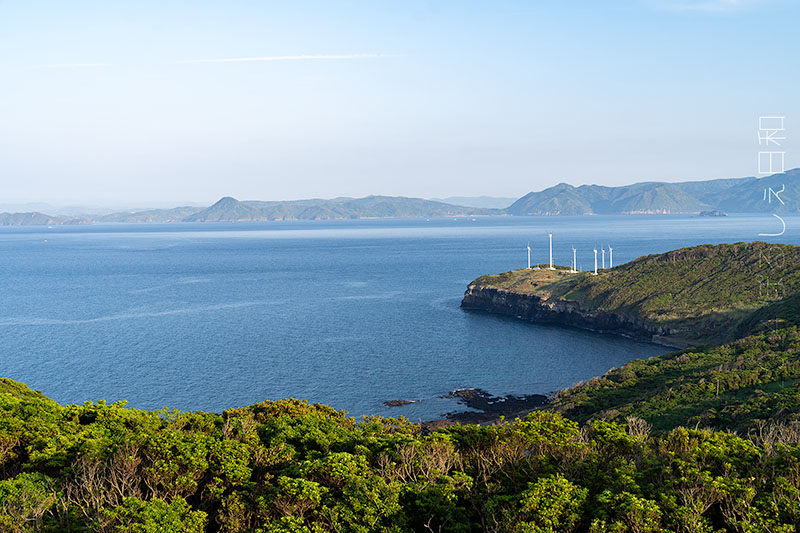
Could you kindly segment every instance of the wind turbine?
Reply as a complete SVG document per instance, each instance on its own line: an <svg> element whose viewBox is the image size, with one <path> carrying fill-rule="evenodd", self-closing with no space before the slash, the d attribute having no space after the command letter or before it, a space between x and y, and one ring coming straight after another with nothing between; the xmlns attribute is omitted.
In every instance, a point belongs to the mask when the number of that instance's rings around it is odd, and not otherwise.
<svg viewBox="0 0 800 533"><path fill-rule="evenodd" d="M527 249L527 268L530 269L531 267L531 251L530 242L528 242Z"/></svg>
<svg viewBox="0 0 800 533"><path fill-rule="evenodd" d="M573 246L572 250L573 252L573 258L572 271L573 273L577 272L576 252L576 250Z"/></svg>
<svg viewBox="0 0 800 533"><path fill-rule="evenodd" d="M609 244L609 252L610 256L609 261L609 268L613 268L613 249Z"/></svg>
<svg viewBox="0 0 800 533"><path fill-rule="evenodd" d="M605 249L601 247L602 265L602 269L605 269Z"/></svg>
<svg viewBox="0 0 800 533"><path fill-rule="evenodd" d="M594 249L594 270L593 275L597 275L597 249Z"/></svg>
<svg viewBox="0 0 800 533"><path fill-rule="evenodd" d="M552 233L549 234L549 250L550 248L549 257L550 260L549 264L549 268L550 270L554 270L553 262L552 247Z"/></svg>

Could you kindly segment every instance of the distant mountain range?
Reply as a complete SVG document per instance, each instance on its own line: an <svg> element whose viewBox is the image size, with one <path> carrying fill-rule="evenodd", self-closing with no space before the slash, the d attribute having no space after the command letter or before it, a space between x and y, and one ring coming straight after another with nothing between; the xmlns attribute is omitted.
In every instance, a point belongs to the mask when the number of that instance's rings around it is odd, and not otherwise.
<svg viewBox="0 0 800 533"><path fill-rule="evenodd" d="M48 215L37 211L21 213L0 213L0 226L110 223L175 222L223 222L297 220L323 220L368 218L443 217L490 215L545 215L662 214L694 213L716 210L735 213L800 212L800 168L783 173L761 178L751 177L675 183L645 182L616 187L593 185L574 186L564 183L536 192L532 192L513 202L508 198L480 197L453 197L439 201L405 197L371 196L360 198L315 199L291 201L240 201L231 197L225 197L209 207L186 206L173 208L76 215ZM510 203L505 209L489 207Z"/></svg>
<svg viewBox="0 0 800 533"><path fill-rule="evenodd" d="M362 198L318 199L274 202L258 201L240 201L231 197L225 197L209 207L186 206L167 209L152 209L141 211L119 212L101 215L83 215L78 217L52 216L37 212L0 214L0 226L19 225L48 225L67 224L169 222L228 222L294 220L319 220L375 218L428 217L445 217L491 215L504 214L498 210L459 206L417 198L373 196Z"/></svg>
<svg viewBox="0 0 800 533"><path fill-rule="evenodd" d="M223 198L210 207L196 212L184 218L185 222L223 222L246 221L299 220L323 220L369 218L422 217L463 216L497 214L494 210L457 206L423 199L400 197L371 196L363 198L339 198L327 200L316 199L284 202L240 201L230 197Z"/></svg>
<svg viewBox="0 0 800 533"><path fill-rule="evenodd" d="M519 199L505 210L510 215L586 215L597 214L696 213L707 210L742 213L771 211L784 212L798 212L800 205L797 201L800 196L800 169L794 169L785 173L759 178L754 177L673 183L655 182L643 182L625 186L613 187L594 185L584 185L577 187L563 183L538 192L532 192ZM770 193L770 206L764 196L769 187L776 192L783 190L779 195L784 204Z"/></svg>

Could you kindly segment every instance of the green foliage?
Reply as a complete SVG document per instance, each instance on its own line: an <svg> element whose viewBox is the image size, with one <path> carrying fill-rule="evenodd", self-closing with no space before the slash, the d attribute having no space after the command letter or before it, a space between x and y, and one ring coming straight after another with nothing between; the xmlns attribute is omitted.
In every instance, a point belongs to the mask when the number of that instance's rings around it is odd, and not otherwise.
<svg viewBox="0 0 800 533"><path fill-rule="evenodd" d="M43 518L52 512L58 500L58 495L55 481L41 474L35 473L31 474L23 473L13 478L0 481L0 528L4 531L25 532L38 530L42 525Z"/></svg>
<svg viewBox="0 0 800 533"><path fill-rule="evenodd" d="M8 394L17 398L24 399L41 399L49 401L53 401L47 398L39 391L33 391L26 385L7 378L0 378L0 395L4 394Z"/></svg>
<svg viewBox="0 0 800 533"><path fill-rule="evenodd" d="M370 531L652 531L687 528L786 531L800 520L800 439L747 440L728 433L679 429L651 438L640 420L631 419L624 425L599 420L583 428L558 414L538 411L512 423L486 427L458 426L424 437L403 421L369 419L359 423L332 409L294 401L267 402L218 414L138 411L117 403L59 407L38 398L5 397L0 412L0 438L14 444L0 488L0 527L9 531L271 531L275 532Z"/></svg>
<svg viewBox="0 0 800 533"><path fill-rule="evenodd" d="M758 334L724 345L711 348L686 350L652 358L646 361L634 360L597 378L557 394L549 408L581 421L600 418L622 421L629 415L644 419L658 432L685 424L748 432L761 423L777 420L788 422L800 421L800 329L788 328L783 330Z"/></svg>
<svg viewBox="0 0 800 533"><path fill-rule="evenodd" d="M632 531L640 533L654 533L662 531L662 512L658 505L655 501L642 498L628 492L614 493L609 490L605 490L597 497L598 513L602 518L597 518L592 521L590 530L594 532L617 531Z"/></svg>
<svg viewBox="0 0 800 533"><path fill-rule="evenodd" d="M689 350L645 361L635 361L556 398L549 411L534 411L524 418L490 426L456 425L425 436L408 421L371 417L359 421L329 407L293 400L260 403L220 414L163 410L150 412L104 403L62 406L38 395L0 394L0 531L65 531L315 533L331 531L352 532L564 532L569 531L622 532L693 531L788 532L800 527L800 421L794 420L800 406L795 380L800 384L800 329L789 328L752 336L717 348ZM719 430L678 427L686 424L714 426ZM723 430L740 428L740 435Z"/></svg>
<svg viewBox="0 0 800 533"><path fill-rule="evenodd" d="M584 488L579 487L560 475L541 478L534 483L530 484L528 489L522 492L520 501L521 505L519 512L512 522L512 530L524 533L549 533L574 531L581 518L581 508L585 502L588 490Z"/></svg>
<svg viewBox="0 0 800 533"><path fill-rule="evenodd" d="M159 499L144 501L134 498L126 498L120 506L109 512L114 522L116 531L128 533L204 533L206 523L206 513L199 511L193 511L183 499L177 498L168 503Z"/></svg>

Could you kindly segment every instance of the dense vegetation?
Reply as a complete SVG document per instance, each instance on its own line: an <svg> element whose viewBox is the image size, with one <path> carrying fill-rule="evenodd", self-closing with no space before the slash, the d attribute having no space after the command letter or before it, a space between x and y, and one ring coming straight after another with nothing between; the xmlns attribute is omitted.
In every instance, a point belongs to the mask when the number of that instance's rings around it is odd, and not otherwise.
<svg viewBox="0 0 800 533"><path fill-rule="evenodd" d="M693 343L717 343L733 340L763 328L766 320L778 320L784 326L798 324L798 296L800 292L800 246L754 242L746 243L696 246L643 257L593 276L588 272L573 274L543 270L519 270L497 275L484 276L474 281L474 285L557 298L578 302L582 308L632 315L649 323L673 328L675 337Z"/></svg>
<svg viewBox="0 0 800 533"><path fill-rule="evenodd" d="M594 420L582 426L555 413L536 411L523 420L492 426L454 426L424 437L415 425L388 419L355 420L328 407L295 401L266 402L217 414L134 410L120 405L93 404L61 406L7 379L0 394L0 531L106 531L157 532L248 531L256 532L371 531L553 532L558 531L711 531L716 530L790 532L800 523L800 432L795 425L769 425L747 438L712 430L679 428L650 437L646 421L629 416L623 423ZM786 341L796 345L797 332L792 331Z"/></svg>
<svg viewBox="0 0 800 533"><path fill-rule="evenodd" d="M680 425L735 431L744 434L776 421L792 424L800 421L800 329L794 327L774 331L770 330L720 346L689 349L644 360L634 360L619 368L558 393L548 407L580 422L598 419L623 421L629 416L641 417L652 424L655 432L663 432Z"/></svg>

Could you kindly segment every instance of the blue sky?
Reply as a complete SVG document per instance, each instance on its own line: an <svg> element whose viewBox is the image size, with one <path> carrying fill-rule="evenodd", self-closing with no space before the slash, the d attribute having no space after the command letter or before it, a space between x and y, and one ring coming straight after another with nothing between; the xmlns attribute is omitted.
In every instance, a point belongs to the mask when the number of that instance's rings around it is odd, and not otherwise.
<svg viewBox="0 0 800 533"><path fill-rule="evenodd" d="M786 168L800 165L800 119L798 62L800 3L784 0L467 1L185 1L0 1L0 202L45 201L57 203L211 202L226 194L243 199L282 199L383 194L427 197L457 195L517 196L561 182L616 185L645 180L676 180L755 175L758 115L786 115Z"/></svg>

